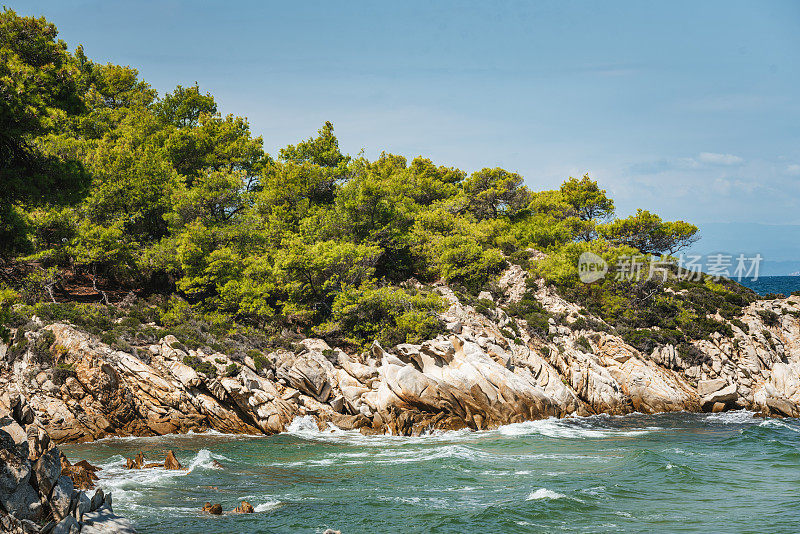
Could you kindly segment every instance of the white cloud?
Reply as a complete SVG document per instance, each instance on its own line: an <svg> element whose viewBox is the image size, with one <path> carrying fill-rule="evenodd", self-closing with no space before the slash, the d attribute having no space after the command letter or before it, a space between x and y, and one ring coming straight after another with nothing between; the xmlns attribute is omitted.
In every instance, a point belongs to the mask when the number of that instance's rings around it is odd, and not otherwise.
<svg viewBox="0 0 800 534"><path fill-rule="evenodd" d="M730 154L726 154L707 152L703 152L699 154L697 159L701 162L712 165L726 165L724 166L739 165L745 161L740 157Z"/></svg>
<svg viewBox="0 0 800 534"><path fill-rule="evenodd" d="M800 164L791 164L786 167L785 173L791 175L800 175Z"/></svg>

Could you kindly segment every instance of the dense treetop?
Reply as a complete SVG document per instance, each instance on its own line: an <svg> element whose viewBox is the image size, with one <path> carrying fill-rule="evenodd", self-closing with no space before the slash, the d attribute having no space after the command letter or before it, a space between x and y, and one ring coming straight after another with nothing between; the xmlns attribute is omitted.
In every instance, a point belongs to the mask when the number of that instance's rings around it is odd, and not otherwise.
<svg viewBox="0 0 800 534"><path fill-rule="evenodd" d="M575 287L574 259L581 250L593 250L611 259L624 253L671 254L695 239L696 227L684 222L666 222L645 210L625 219L614 219L614 201L588 176L567 179L558 190L529 192L519 174L499 168L486 168L471 174L418 157L412 160L384 152L376 161L342 154L331 122L324 123L316 135L280 150L273 158L264 152L262 138L253 135L246 118L219 114L217 100L194 84L160 96L132 67L94 63L79 48L71 54L50 22L0 12L0 253L5 261L35 262L51 280L66 272L84 272L104 282L169 295L168 314L203 313L230 329L250 328L295 331L360 342L375 338L389 342L418 340L437 331L436 313L442 302L424 287L440 279L472 295L489 286L509 261L526 265L531 247L549 254L536 273L565 288Z"/></svg>

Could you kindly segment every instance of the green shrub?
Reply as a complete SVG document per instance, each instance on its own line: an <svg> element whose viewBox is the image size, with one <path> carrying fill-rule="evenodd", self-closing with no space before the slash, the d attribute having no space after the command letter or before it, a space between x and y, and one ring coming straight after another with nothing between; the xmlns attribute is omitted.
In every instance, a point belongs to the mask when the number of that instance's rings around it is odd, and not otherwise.
<svg viewBox="0 0 800 534"><path fill-rule="evenodd" d="M549 339L549 320L551 316L536 298L534 289L528 289L519 301L508 306L505 310L509 316L521 318L526 321L529 334L544 339Z"/></svg>
<svg viewBox="0 0 800 534"><path fill-rule="evenodd" d="M590 342L587 338L583 336L579 336L576 340L576 344L585 352L592 353L594 352L593 348Z"/></svg>
<svg viewBox="0 0 800 534"><path fill-rule="evenodd" d="M102 333L100 337L100 341L110 346L116 344L118 341L118 337L114 331L107 331Z"/></svg>
<svg viewBox="0 0 800 534"><path fill-rule="evenodd" d="M360 345L376 340L388 347L400 343L413 343L432 338L444 330L437 313L443 308L442 300L433 292L410 292L402 288L388 286L378 287L370 282L358 288L349 288L337 295L332 306L331 320L315 329L318 334L329 339L335 339L343 334L345 338Z"/></svg>
<svg viewBox="0 0 800 534"><path fill-rule="evenodd" d="M55 334L50 330L43 330L38 337L31 348L31 351L37 363L42 364L53 364L53 356L50 350L51 347L55 341Z"/></svg>
<svg viewBox="0 0 800 534"><path fill-rule="evenodd" d="M65 363L58 363L52 370L52 380L55 385L59 386L63 385L67 378L71 376L72 377L77 378L77 374L74 370L73 365Z"/></svg>
<svg viewBox="0 0 800 534"><path fill-rule="evenodd" d="M199 373L203 374L210 378L213 378L217 376L217 369L212 363L203 361L196 357L186 355L183 359L183 363L192 368Z"/></svg>
<svg viewBox="0 0 800 534"><path fill-rule="evenodd" d="M730 320L731 323L736 326L740 329L746 334L749 333L749 329L748 325L741 320L739 319L735 318Z"/></svg>
<svg viewBox="0 0 800 534"><path fill-rule="evenodd" d="M240 370L240 366L239 365L235 363L231 363L226 367L225 372L225 376L228 377L233 377L239 374Z"/></svg>
<svg viewBox="0 0 800 534"><path fill-rule="evenodd" d="M485 316L490 319L494 317L495 304L492 300L488 299L478 299L478 300L474 307L475 307L476 312L481 314Z"/></svg>
<svg viewBox="0 0 800 534"><path fill-rule="evenodd" d="M256 368L256 372L260 373L263 369L269 367L269 360L265 357L259 353L253 358L254 364Z"/></svg>
<svg viewBox="0 0 800 534"><path fill-rule="evenodd" d="M769 310L757 310L757 315L759 316L766 326L778 326L780 317L777 313Z"/></svg>

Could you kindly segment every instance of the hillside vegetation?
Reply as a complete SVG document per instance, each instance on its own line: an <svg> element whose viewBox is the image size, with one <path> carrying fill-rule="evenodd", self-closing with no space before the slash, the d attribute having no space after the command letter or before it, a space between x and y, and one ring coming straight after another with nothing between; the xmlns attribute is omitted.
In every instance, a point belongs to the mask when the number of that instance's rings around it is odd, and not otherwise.
<svg viewBox="0 0 800 534"><path fill-rule="evenodd" d="M519 173L490 167L469 174L420 156L411 160L386 152L374 161L341 153L332 123L326 122L315 135L270 155L264 152L262 138L252 135L247 118L220 114L215 96L189 84L160 96L132 67L93 62L80 48L71 53L51 23L5 10L0 15L0 250L4 269L1 318L8 327L22 326L34 313L45 320L67 319L120 345L159 337L149 330L164 327L192 346L234 342L243 336L269 347L302 336L318 336L338 344L359 347L375 339L387 344L418 341L437 335L442 301L430 286L442 281L479 306L478 292L493 289L498 274L512 262L532 271L598 318L597 327L619 329L626 339L643 350L665 343L680 344L724 330L755 294L736 284L702 277L699 282L680 282L671 269L667 280L617 280L612 276L590 285L580 283L575 265L581 252L594 251L614 266L620 256L673 254L696 238L697 227L682 221L668 222L645 210L625 219L615 219L613 200L588 176L567 179L557 190L530 192ZM530 294L508 312L526 320L533 334L547 336L549 318ZM75 303L69 289L79 279L92 286L95 303ZM108 295L138 291L137 304L124 307ZM533 261L531 249L545 253L547 258Z"/></svg>

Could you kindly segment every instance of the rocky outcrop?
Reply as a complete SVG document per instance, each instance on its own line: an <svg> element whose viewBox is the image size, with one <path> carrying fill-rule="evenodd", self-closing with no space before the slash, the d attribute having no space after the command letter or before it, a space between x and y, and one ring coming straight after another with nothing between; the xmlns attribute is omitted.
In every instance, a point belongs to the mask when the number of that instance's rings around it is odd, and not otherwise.
<svg viewBox="0 0 800 534"><path fill-rule="evenodd" d="M382 347L376 343L363 353L349 354L318 339L305 339L294 351L280 350L267 354L258 367L250 356L236 363L226 354L187 350L172 336L165 336L158 344L138 348L138 354L115 350L64 322L43 327L56 337L51 349L71 371L59 384L51 371L37 367L30 355L17 359L0 374L2 388L18 388L30 398L31 413L18 414L29 421L34 412L55 441L86 441L110 435L153 435L213 429L229 433L280 433L297 417L309 416L323 426L329 423L367 433L416 434L435 429L485 429L530 419L609 413L724 410L743 407L771 414L797 416L800 412L800 297L758 301L746 307L730 338L719 335L694 343L692 359L668 344L644 355L607 328L590 329L587 325L602 325L602 321L562 298L540 280L533 285L536 299L550 313L564 318L558 324L551 319L547 339L528 335L524 321L507 316L502 307L520 300L528 289L527 272L514 265L499 278L500 294L482 294L499 305L479 310L459 300L446 285L437 288L449 305L440 317L448 332L424 343ZM130 467L145 467L143 457L129 460ZM768 310L778 316L767 325L763 322ZM32 343L41 332L27 332Z"/></svg>
<svg viewBox="0 0 800 534"><path fill-rule="evenodd" d="M91 472L84 461L72 466L52 441L38 420L25 398L10 392L5 392L0 399L0 532L24 534L32 533L73 534L77 533L136 534L129 520L113 515L111 496L98 489L91 499L80 487L79 472Z"/></svg>
<svg viewBox="0 0 800 534"><path fill-rule="evenodd" d="M232 509L232 513L238 513L247 514L254 513L254 508L251 504L246 501L241 501L240 505L233 510Z"/></svg>
<svg viewBox="0 0 800 534"><path fill-rule="evenodd" d="M173 451L169 450L166 455L163 463L154 462L146 463L142 452L137 453L134 458L128 458L126 461L126 469L162 468L166 470L187 470L180 463L175 456Z"/></svg>
<svg viewBox="0 0 800 534"><path fill-rule="evenodd" d="M215 504L209 503L211 502L206 502L201 511L208 513L212 515L222 515L222 507L220 503Z"/></svg>

